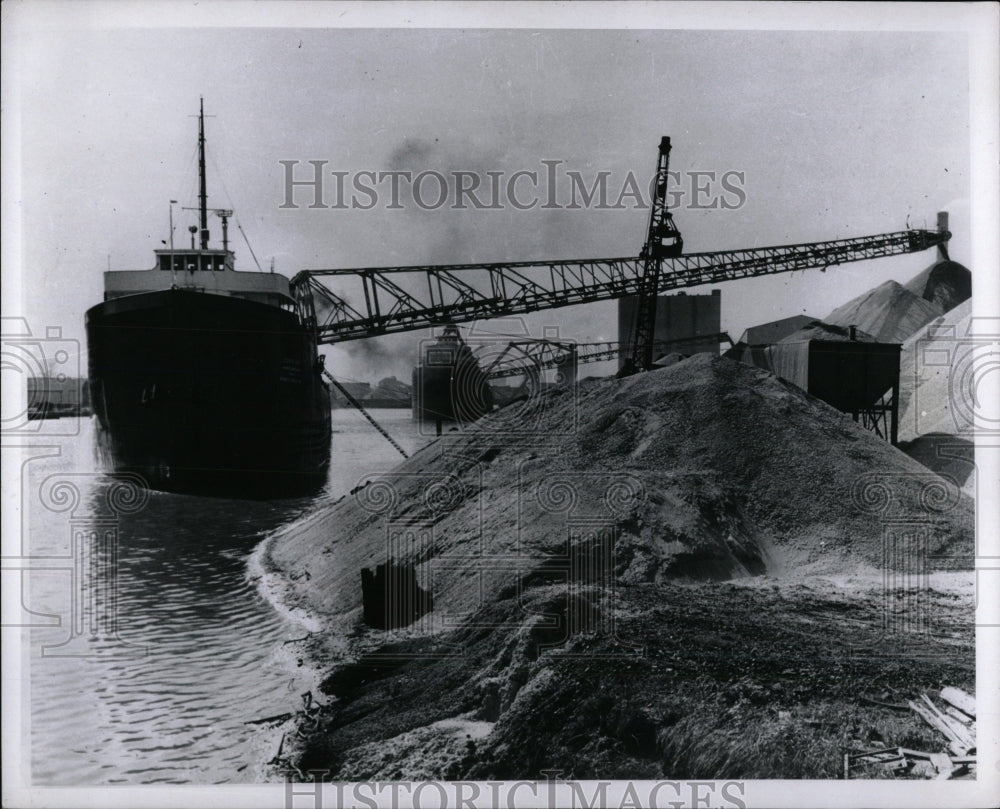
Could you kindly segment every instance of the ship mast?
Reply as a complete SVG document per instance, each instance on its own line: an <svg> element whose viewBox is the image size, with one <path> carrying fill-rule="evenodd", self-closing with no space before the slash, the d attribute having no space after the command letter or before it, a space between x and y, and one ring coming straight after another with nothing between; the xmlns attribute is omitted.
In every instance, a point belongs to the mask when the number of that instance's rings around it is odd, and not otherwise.
<svg viewBox="0 0 1000 809"><path fill-rule="evenodd" d="M207 201L204 121L203 98L200 98L199 127L199 168L200 190L199 198L200 202L200 245L203 250L208 248L209 233L207 222Z"/></svg>

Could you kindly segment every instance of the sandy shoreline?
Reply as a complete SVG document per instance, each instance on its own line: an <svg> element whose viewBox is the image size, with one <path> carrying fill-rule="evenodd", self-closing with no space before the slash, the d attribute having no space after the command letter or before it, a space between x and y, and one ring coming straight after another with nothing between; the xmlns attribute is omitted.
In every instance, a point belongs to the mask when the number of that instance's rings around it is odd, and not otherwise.
<svg viewBox="0 0 1000 809"><path fill-rule="evenodd" d="M273 652L280 664L306 685L308 693L318 696L321 682L329 665L328 656L311 647L311 639L323 631L322 623L307 611L293 606L290 596L295 583L282 575L270 559L270 550L284 530L293 529L322 515L322 508L306 517L267 536L257 545L247 561L247 578L255 583L260 594L273 609L292 623L301 627L304 635L287 639ZM256 727L251 744L252 761L250 766L253 783L263 783L284 779L276 770L273 762L283 754L286 736L295 733L295 714L289 714L286 719L262 722L267 717L256 717L247 721L254 722Z"/></svg>

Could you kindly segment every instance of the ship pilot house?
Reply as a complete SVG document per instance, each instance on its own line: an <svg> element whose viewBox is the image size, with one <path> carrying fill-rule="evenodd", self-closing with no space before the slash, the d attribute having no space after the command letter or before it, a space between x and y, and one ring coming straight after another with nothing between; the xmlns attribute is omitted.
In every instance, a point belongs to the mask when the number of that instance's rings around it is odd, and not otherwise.
<svg viewBox="0 0 1000 809"><path fill-rule="evenodd" d="M295 302L291 294L288 279L281 274L257 272L236 272L234 265L234 254L225 248L164 249L156 250L156 267L151 270L117 271L105 273L105 300L146 292L172 289L186 289L239 298L264 303L290 311L295 311Z"/></svg>

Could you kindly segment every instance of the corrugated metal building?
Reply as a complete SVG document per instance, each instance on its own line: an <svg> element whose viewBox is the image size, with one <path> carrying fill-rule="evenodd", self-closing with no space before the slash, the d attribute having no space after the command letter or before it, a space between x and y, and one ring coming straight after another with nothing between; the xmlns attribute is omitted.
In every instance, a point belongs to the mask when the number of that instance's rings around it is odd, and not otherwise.
<svg viewBox="0 0 1000 809"><path fill-rule="evenodd" d="M806 315L796 315L751 327L746 329L738 342L748 345L766 345L773 344L785 338L817 321L818 318Z"/></svg>

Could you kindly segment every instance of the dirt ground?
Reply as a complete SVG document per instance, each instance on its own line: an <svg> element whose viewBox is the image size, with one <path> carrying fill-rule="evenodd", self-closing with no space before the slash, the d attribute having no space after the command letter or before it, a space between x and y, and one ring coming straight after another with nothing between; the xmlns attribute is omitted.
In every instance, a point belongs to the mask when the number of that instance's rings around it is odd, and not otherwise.
<svg viewBox="0 0 1000 809"><path fill-rule="evenodd" d="M559 771L564 778L841 778L844 752L897 745L929 752L944 751L944 739L911 712L894 707L949 684L975 692L972 573L934 573L926 590L888 591L880 573L868 570L839 577L750 578L726 582L628 585L608 594L548 584L494 603L460 628L435 638L402 637L384 645L378 632L361 630L353 640L360 657L331 671L323 683L322 710L287 723L282 760L274 763L275 772L322 770L338 780L543 778L543 771ZM906 597L927 622L914 631L886 635L882 624ZM854 772L854 777L885 777L876 770ZM605 608L611 620L598 620Z"/></svg>

